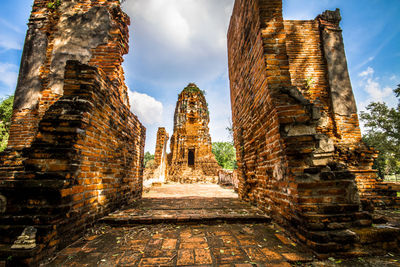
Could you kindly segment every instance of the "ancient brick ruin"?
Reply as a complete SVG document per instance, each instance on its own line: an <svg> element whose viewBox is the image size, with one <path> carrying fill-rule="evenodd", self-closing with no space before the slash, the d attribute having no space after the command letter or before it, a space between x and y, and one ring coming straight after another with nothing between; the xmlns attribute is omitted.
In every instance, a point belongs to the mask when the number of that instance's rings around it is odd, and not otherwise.
<svg viewBox="0 0 400 267"><path fill-rule="evenodd" d="M169 136L164 127L160 127L157 132L157 136L156 143L154 158L154 166L150 166L144 169L144 186L150 186L154 183L164 183L168 174L167 157L167 145L169 138Z"/></svg>
<svg viewBox="0 0 400 267"><path fill-rule="evenodd" d="M228 34L229 69L234 136L239 168L239 196L257 205L271 214L275 220L287 226L295 235L319 253L338 252L347 252L355 247L358 239L355 233L349 230L354 227L369 227L372 222L370 213L362 209L362 202L366 207L376 185L376 174L372 167L375 151L362 143L358 121L356 105L352 91L339 23L341 19L339 11L327 11L310 21L285 21L282 17L282 0L236 0Z"/></svg>
<svg viewBox="0 0 400 267"><path fill-rule="evenodd" d="M171 137L170 148L170 152L166 157L166 148L169 135L163 127L158 129L156 142L154 166L147 167L144 172L144 179L145 185L153 183L173 182L186 183L216 183L218 180L218 172L223 169L218 164L212 151L212 144L208 126L209 122L209 115L208 106L203 92L192 82L179 94L174 116L174 131Z"/></svg>
<svg viewBox="0 0 400 267"><path fill-rule="evenodd" d="M102 1L98 0L62 1L51 6L48 0L35 0L29 22L15 98L9 143L6 151L1 154L0 193L1 198L0 231L1 250L16 258L26 258L27 262L37 261L56 249L63 247L80 237L83 230L105 214L141 197L142 185L142 169L145 135L145 129L136 117L131 113L122 69L123 55L128 52L128 33L129 17L122 11L118 0ZM38 245L26 250L7 250L28 225L38 231L29 231Z"/></svg>
<svg viewBox="0 0 400 267"><path fill-rule="evenodd" d="M218 164L212 151L212 145L208 127L209 119L209 113L207 103L203 92L194 84L189 84L179 95L175 110L174 119L174 131L171 139L170 148L171 152L168 156L168 175L167 180L170 181L187 183L200 182L217 182L218 171L222 168Z"/></svg>

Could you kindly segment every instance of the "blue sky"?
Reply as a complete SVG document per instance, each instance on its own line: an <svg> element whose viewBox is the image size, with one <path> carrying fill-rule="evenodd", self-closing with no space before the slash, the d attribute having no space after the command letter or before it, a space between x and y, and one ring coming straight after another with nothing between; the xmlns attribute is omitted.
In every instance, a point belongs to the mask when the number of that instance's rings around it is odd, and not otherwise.
<svg viewBox="0 0 400 267"><path fill-rule="evenodd" d="M230 138L225 128L229 125L230 115L229 84L227 66L226 34L234 0L127 0L122 8L131 16L132 24L130 30L130 53L125 58L124 65L127 83L130 89L130 99L133 112L137 114L147 129L146 151L154 152L156 132L158 127L164 126L171 135L173 126L173 114L178 94L189 82L194 82L207 93L206 97L209 104L211 121L209 127L213 141L224 141ZM352 84L359 110L363 110L370 101L383 101L394 107L397 102L392 91L400 81L400 0L284 0L284 19L312 19L325 10L340 8L343 19L341 23ZM33 0L2 0L0 4L0 97L4 97L14 92L26 29L26 25Z"/></svg>

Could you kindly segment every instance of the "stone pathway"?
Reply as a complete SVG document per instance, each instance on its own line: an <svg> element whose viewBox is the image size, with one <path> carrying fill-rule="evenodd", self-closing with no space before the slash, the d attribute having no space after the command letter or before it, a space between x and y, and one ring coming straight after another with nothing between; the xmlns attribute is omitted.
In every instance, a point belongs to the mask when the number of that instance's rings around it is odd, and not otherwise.
<svg viewBox="0 0 400 267"><path fill-rule="evenodd" d="M219 221L228 222L269 222L270 218L261 211L250 205L235 198L206 198L190 197L188 198L144 198L138 202L136 207L123 210L117 211L103 218L100 222L112 225L130 225L139 224L162 223L214 223Z"/></svg>
<svg viewBox="0 0 400 267"><path fill-rule="evenodd" d="M236 194L233 189L228 187L222 187L218 185L214 184L186 184L172 183L168 183L161 186L152 187L150 191L143 193L143 198L180 198L189 197L212 198L238 198L237 192Z"/></svg>
<svg viewBox="0 0 400 267"><path fill-rule="evenodd" d="M306 247L291 240L280 227L274 224L259 210L239 200L232 190L208 185L178 185L175 191L172 185L159 186L144 194L144 198L133 207L115 212L103 218L102 223L88 230L84 237L58 253L55 257L43 263L42 266L230 266L234 267L273 266L398 266L399 255L388 254L384 257L358 258L348 260L331 258L324 261L318 261Z"/></svg>
<svg viewBox="0 0 400 267"><path fill-rule="evenodd" d="M108 226L100 226L92 229L85 238L60 252L56 259L46 266L191 266L195 265L218 266L253 266L250 264L269 264L267 266L291 266L290 263L308 262L312 260L310 252L299 247L283 235L270 224L234 224L204 225L164 225L138 226L126 228L112 228Z"/></svg>

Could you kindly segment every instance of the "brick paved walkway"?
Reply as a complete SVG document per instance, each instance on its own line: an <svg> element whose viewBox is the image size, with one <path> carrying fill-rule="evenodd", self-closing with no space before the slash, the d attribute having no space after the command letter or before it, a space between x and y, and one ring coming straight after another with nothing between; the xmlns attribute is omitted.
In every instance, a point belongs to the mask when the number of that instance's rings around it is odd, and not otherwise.
<svg viewBox="0 0 400 267"><path fill-rule="evenodd" d="M233 189L225 187L220 186L215 184L186 184L170 183L157 187L152 187L150 191L143 193L143 198L177 198L190 197L213 198L238 198L238 196Z"/></svg>
<svg viewBox="0 0 400 267"><path fill-rule="evenodd" d="M139 201L136 207L117 211L103 218L100 222L115 225L125 225L157 223L182 223L186 222L197 223L214 223L219 221L230 222L269 222L270 218L261 211L254 207L236 198L206 198L191 197L187 198L145 198Z"/></svg>
<svg viewBox="0 0 400 267"><path fill-rule="evenodd" d="M254 207L242 202L228 189L220 188L216 186L202 186L200 191L198 185L190 185L178 186L176 191L171 185L154 188L144 195L144 199L138 202L136 206L110 214L102 219L108 224L99 224L88 230L84 237L67 248L59 252L56 257L45 262L41 266L233 266L239 267L268 266L398 266L399 256L390 254L385 257L362 258L346 260L331 258L325 261L317 261L308 249L288 238L280 227L270 222L268 217ZM229 197L225 194L233 194Z"/></svg>
<svg viewBox="0 0 400 267"><path fill-rule="evenodd" d="M250 264L270 264L270 266L292 266L288 263L308 262L312 260L311 254L303 248L299 247L274 228L273 224L230 224L208 225L178 225L165 224L161 225L137 226L122 228L112 228L108 226L100 226L92 229L85 238L60 252L58 256L49 266L174 266L210 265L217 266L234 266L238 264L249 264L236 266L253 266Z"/></svg>

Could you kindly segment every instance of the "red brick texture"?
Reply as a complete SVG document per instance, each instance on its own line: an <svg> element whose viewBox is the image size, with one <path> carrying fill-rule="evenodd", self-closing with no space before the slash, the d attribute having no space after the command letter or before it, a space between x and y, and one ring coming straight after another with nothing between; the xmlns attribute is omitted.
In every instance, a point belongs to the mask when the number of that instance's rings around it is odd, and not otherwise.
<svg viewBox="0 0 400 267"><path fill-rule="evenodd" d="M0 159L0 193L6 200L6 208L4 213L0 214L0 243L11 244L26 226L33 226L38 229L36 241L38 246L35 252L28 256L27 261L37 261L56 249L66 246L79 237L84 229L93 223L100 217L124 205L130 204L141 197L143 180L143 165L145 137L145 129L134 114L130 110L122 67L123 55L128 52L128 33L129 17L121 11L119 1L85 0L71 2L63 1L60 7L54 10L47 7L49 1L35 0L29 24L27 43L32 40L30 48L35 50L38 46L36 41L40 39L46 44L43 64L32 70L28 74L38 81L36 91L17 88L16 97L20 101L14 104L14 109L9 146ZM96 26L99 33L89 35L85 40L74 40L76 33L65 31L63 27L73 27L77 20ZM29 61L39 55L30 55L28 48L24 55ZM26 71L26 63L21 63L20 78ZM61 40L70 46L60 47ZM96 40L100 34L106 36L101 40ZM32 107L19 109L28 104ZM57 83L61 86L61 90L56 88ZM92 47L93 43L99 45Z"/></svg>
<svg viewBox="0 0 400 267"><path fill-rule="evenodd" d="M79 237L82 231L90 224L100 217L115 209L132 202L141 197L142 187L142 166L145 136L145 129L127 107L120 103L118 89L112 85L103 71L75 62L71 62L67 65L64 89L64 95L45 113L38 127L38 133L29 149L24 150L24 155L27 159L23 163L26 172L21 172L12 180L0 180L2 194L8 199L6 216L2 217L2 224L7 224L7 220L12 220L11 231L2 234L3 243L12 241L24 225L31 225L39 228L38 240L42 248L50 248L63 247Z"/></svg>
<svg viewBox="0 0 400 267"><path fill-rule="evenodd" d="M154 160L154 165L148 167L144 169L143 180L146 181L151 179L157 179L157 182L164 182L165 178L167 175L167 152L166 154L167 143L169 139L169 136L164 127L159 127L157 133L156 145L155 149ZM156 182L156 180L151 181Z"/></svg>
<svg viewBox="0 0 400 267"><path fill-rule="evenodd" d="M325 27L319 19L311 21L282 21L282 0L236 0L228 34L229 69L234 137L238 160L239 194L241 198L254 203L271 214L276 220L286 225L302 240L320 253L349 250L356 238L345 230L354 226L367 226L371 224L371 215L367 212L360 212L360 201L356 181L361 188L373 187L376 182L372 168L373 157L375 152L360 142L360 132L356 112L339 118L332 110L333 104L330 81L328 77L334 73L328 68L327 57L322 49L323 39L320 33Z"/></svg>
<svg viewBox="0 0 400 267"><path fill-rule="evenodd" d="M37 66L41 87L40 92L36 93L38 103L32 108L14 109L13 114L8 147L15 149L29 147L37 131L38 123L46 111L58 98L62 96L62 92L57 91L51 88L53 78L51 75L51 66L55 58L54 51L56 45L61 42L71 40L62 40L59 32L66 16L72 16L61 13L67 8L69 12L80 13L88 12L92 7L103 7L107 8L114 22L108 34L108 38L107 42L91 49L91 55L88 64L102 69L113 83L119 85L119 90L121 102L128 104L127 97L126 87L124 83L123 71L121 65L123 61L122 56L128 52L129 48L128 44L129 38L128 27L130 23L129 17L120 10L118 0L81 0L72 4L68 3L63 3L59 8L54 10L47 7L49 0L34 0L31 15L28 25L31 29L35 29L47 36L47 42L45 54L45 59L42 65ZM31 33L28 31L27 39L29 39ZM29 51L26 52L29 58Z"/></svg>
<svg viewBox="0 0 400 267"><path fill-rule="evenodd" d="M166 128L160 127L157 132L157 137L156 144L154 162L155 160L155 165L158 166L161 164L162 158L166 145L167 141L168 143L169 136L165 129ZM166 155L164 155L165 157L166 159Z"/></svg>

